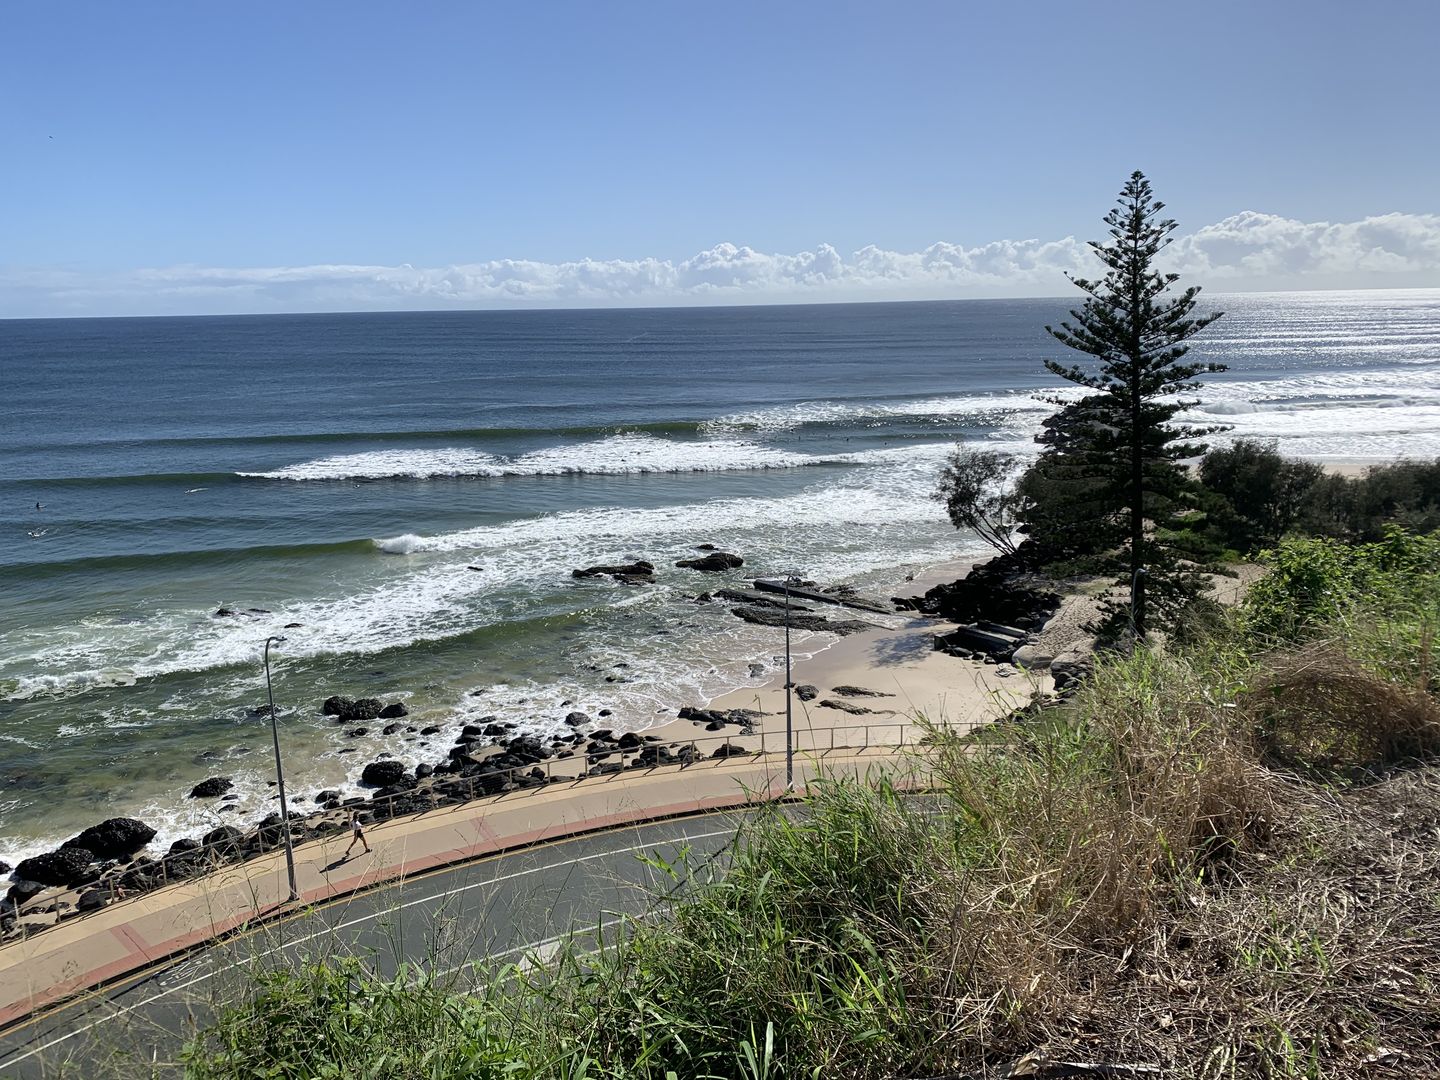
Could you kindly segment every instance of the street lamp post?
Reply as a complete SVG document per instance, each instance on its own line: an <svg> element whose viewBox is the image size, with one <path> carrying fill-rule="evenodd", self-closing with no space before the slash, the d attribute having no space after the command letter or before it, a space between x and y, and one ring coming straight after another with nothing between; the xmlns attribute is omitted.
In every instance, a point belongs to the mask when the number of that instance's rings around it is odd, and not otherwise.
<svg viewBox="0 0 1440 1080"><path fill-rule="evenodd" d="M289 889L289 901L293 902L298 899L298 893L293 848L293 841L287 805L275 707L270 673L269 652L272 643L283 643L287 638L280 636L267 637L264 645L263 656L277 776L277 782L284 839Z"/></svg>
<svg viewBox="0 0 1440 1080"><path fill-rule="evenodd" d="M787 790L794 790L793 762L793 681L791 673L791 605L790 590L792 586L799 584L799 576L794 574L787 574L783 581L783 586L785 601L785 650L786 732L786 772Z"/></svg>

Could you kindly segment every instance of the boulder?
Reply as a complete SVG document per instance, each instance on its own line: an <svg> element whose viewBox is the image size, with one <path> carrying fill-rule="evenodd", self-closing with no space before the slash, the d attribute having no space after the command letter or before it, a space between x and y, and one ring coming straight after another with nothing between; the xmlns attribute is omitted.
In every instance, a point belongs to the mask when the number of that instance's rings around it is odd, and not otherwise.
<svg viewBox="0 0 1440 1080"><path fill-rule="evenodd" d="M383 719L397 719L409 715L409 711L406 705L400 702L392 702L382 708L378 714L378 718Z"/></svg>
<svg viewBox="0 0 1440 1080"><path fill-rule="evenodd" d="M402 726L398 722L385 725L382 729L382 735L392 735L398 733Z"/></svg>
<svg viewBox="0 0 1440 1080"><path fill-rule="evenodd" d="M855 705L849 702L833 699L822 699L818 703L820 707L834 709L852 715L859 715L870 714L873 710Z"/></svg>
<svg viewBox="0 0 1440 1080"><path fill-rule="evenodd" d="M172 843L167 853L167 857L181 855L198 851L202 848L201 841L191 838L181 838Z"/></svg>
<svg viewBox="0 0 1440 1080"><path fill-rule="evenodd" d="M321 711L323 715L343 717L354 704L353 699L343 696L335 695L328 698L323 702Z"/></svg>
<svg viewBox="0 0 1440 1080"><path fill-rule="evenodd" d="M698 558L680 560L675 563L676 567L706 572L719 572L734 569L742 566L744 562L743 558L733 554L721 551L716 551Z"/></svg>
<svg viewBox="0 0 1440 1080"><path fill-rule="evenodd" d="M1014 578L1032 568L1028 563L1028 540L1019 552L995 558L972 568L964 579L934 587L920 597L896 598L895 605L902 610L915 610L927 615L937 615L958 623L986 623L1020 631L1033 631L1044 625L1060 606L1061 598L1057 593L1020 584Z"/></svg>
<svg viewBox="0 0 1440 1080"><path fill-rule="evenodd" d="M90 868L96 857L93 852L76 846L65 847L61 849L23 860L16 866L14 873L19 878L44 885L67 886L82 884L93 879L97 874Z"/></svg>
<svg viewBox="0 0 1440 1080"><path fill-rule="evenodd" d="M1093 656L1086 650L1070 650L1055 657L1050 664L1050 671L1056 691L1063 692L1076 688L1093 674Z"/></svg>
<svg viewBox="0 0 1440 1080"><path fill-rule="evenodd" d="M356 727L345 732L346 736L351 738L362 737L368 735L368 729L364 727Z"/></svg>
<svg viewBox="0 0 1440 1080"><path fill-rule="evenodd" d="M797 613L792 609L788 614L788 623L794 629L834 633L841 636L874 629L875 625L857 620L831 621L820 615L814 614ZM747 605L730 609L732 614L749 623L773 627L784 627L787 623L787 612L782 608L765 607Z"/></svg>
<svg viewBox="0 0 1440 1080"><path fill-rule="evenodd" d="M622 749L634 749L643 745L643 739L636 733L630 732L622 735L617 741L617 745Z"/></svg>
<svg viewBox="0 0 1440 1080"><path fill-rule="evenodd" d="M403 763L393 760L380 760L366 765L362 771L361 782L370 786L381 787L395 784L406 776L407 771Z"/></svg>
<svg viewBox="0 0 1440 1080"><path fill-rule="evenodd" d="M379 718L383 709L383 704L376 698L362 698L354 701L351 706L342 716L342 721L365 721Z"/></svg>
<svg viewBox="0 0 1440 1080"><path fill-rule="evenodd" d="M874 690L854 685L841 685L831 688L834 694L844 697L894 697L894 694Z"/></svg>
<svg viewBox="0 0 1440 1080"><path fill-rule="evenodd" d="M572 578L582 579L600 576L606 576L625 584L653 584L654 565L646 561L640 560L631 564L617 565L599 565L581 569L572 569Z"/></svg>
<svg viewBox="0 0 1440 1080"><path fill-rule="evenodd" d="M108 890L100 889L89 889L79 895L76 902L76 910L80 912L94 911L104 907L110 902L110 895Z"/></svg>
<svg viewBox="0 0 1440 1080"><path fill-rule="evenodd" d="M717 759L735 756L742 756L750 753L743 748L734 744L724 743L715 750L710 757Z"/></svg>
<svg viewBox="0 0 1440 1080"><path fill-rule="evenodd" d="M5 897L5 903L16 908L22 906L44 890L46 886L38 881L22 879L11 885Z"/></svg>
<svg viewBox="0 0 1440 1080"><path fill-rule="evenodd" d="M9 863L3 860L0 860L0 876L9 875L13 869Z"/></svg>
<svg viewBox="0 0 1440 1080"><path fill-rule="evenodd" d="M431 735L440 733L442 729L437 725L432 725L421 728L419 734L424 735Z"/></svg>
<svg viewBox="0 0 1440 1080"><path fill-rule="evenodd" d="M416 766L415 771L415 776L419 779L423 779L432 776L435 771L434 767L427 763L423 763Z"/></svg>
<svg viewBox="0 0 1440 1080"><path fill-rule="evenodd" d="M201 842L205 849L212 851L218 854L231 854L237 852L244 839L244 833L237 827L226 825L210 830L201 837Z"/></svg>
<svg viewBox="0 0 1440 1080"><path fill-rule="evenodd" d="M568 714L564 719L564 723L572 727L576 727L587 724L592 722L591 718L584 712L575 711Z"/></svg>
<svg viewBox="0 0 1440 1080"><path fill-rule="evenodd" d="M1036 645L1026 644L1015 650L1010 661L1018 667L1030 670L1045 670L1049 668L1054 658L1047 652Z"/></svg>
<svg viewBox="0 0 1440 1080"><path fill-rule="evenodd" d="M211 798L221 796L235 786L231 779L220 777L212 777L204 780L193 787L188 795L192 798Z"/></svg>
<svg viewBox="0 0 1440 1080"><path fill-rule="evenodd" d="M65 842L61 848L77 848L93 854L100 859L114 859L131 856L151 841L157 831L139 820L127 818L111 818L87 829L74 838Z"/></svg>
<svg viewBox="0 0 1440 1080"><path fill-rule="evenodd" d="M799 684L794 687L794 691L797 697L802 701L811 701L818 697L818 688L811 684Z"/></svg>

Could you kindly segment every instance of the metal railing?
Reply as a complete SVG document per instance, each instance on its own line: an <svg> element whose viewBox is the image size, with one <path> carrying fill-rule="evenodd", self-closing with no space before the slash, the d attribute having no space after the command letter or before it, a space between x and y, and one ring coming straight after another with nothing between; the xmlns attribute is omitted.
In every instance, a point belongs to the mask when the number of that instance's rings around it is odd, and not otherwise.
<svg viewBox="0 0 1440 1080"><path fill-rule="evenodd" d="M736 732L684 739L643 741L633 747L604 746L562 757L553 751L544 760L463 775L438 772L408 789L382 796L356 797L342 801L338 807L291 819L308 833L329 814L354 809L376 822L463 806L482 799L502 800L542 792L559 783L611 783L664 770L680 770L776 756L783 761L784 741L762 731L749 735ZM278 822L233 837L138 864L144 877L160 879L136 891L147 892L199 876L214 869L259 858L283 848L283 826ZM828 754L843 750L895 749L920 743L905 738L907 731L923 734L912 721L845 725L795 731L794 752L799 755ZM731 752L701 754L700 746L729 745ZM879 731L897 734L893 742L873 737ZM735 740L758 740L758 747L739 746ZM652 760L642 760L648 750Z"/></svg>

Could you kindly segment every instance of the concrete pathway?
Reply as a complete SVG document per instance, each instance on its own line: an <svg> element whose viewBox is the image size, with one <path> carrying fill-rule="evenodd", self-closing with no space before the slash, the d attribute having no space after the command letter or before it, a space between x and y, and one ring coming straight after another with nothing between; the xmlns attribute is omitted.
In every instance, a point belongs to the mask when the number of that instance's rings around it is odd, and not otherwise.
<svg viewBox="0 0 1440 1080"><path fill-rule="evenodd" d="M784 754L769 753L761 756L704 761L681 769L673 766L551 784L366 827L373 853L341 857L350 837L346 832L295 848L299 902L289 904L284 854L278 852L114 904L0 948L0 1028L19 1022L45 1007L173 957L235 930L373 886L502 851L617 825L738 806L785 794ZM796 757L796 784L801 790L819 775L862 775L877 769L908 783L920 775L921 762L910 748L839 749Z"/></svg>

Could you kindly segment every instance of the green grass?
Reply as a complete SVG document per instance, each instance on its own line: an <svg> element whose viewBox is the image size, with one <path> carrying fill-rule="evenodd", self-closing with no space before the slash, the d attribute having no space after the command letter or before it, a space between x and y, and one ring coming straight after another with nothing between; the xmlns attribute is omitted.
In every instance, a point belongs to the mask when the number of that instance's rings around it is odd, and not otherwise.
<svg viewBox="0 0 1440 1080"><path fill-rule="evenodd" d="M1276 554L1276 572L1236 619L1188 651L1110 659L1072 701L974 739L935 729L931 797L904 796L883 779L822 782L800 818L765 812L744 829L727 872L663 899L592 952L569 946L548 962L488 968L474 987L436 983L414 968L382 981L358 958L340 958L266 975L188 1050L186 1074L199 1080L248 1077L549 1078L632 1080L990 1075L1035 1050L1061 1060L1159 1064L1171 1077L1341 1077L1386 1074L1387 1062L1419 1074L1440 1069L1433 973L1440 969L1440 924L1432 888L1440 872L1440 771L1422 767L1440 748L1440 716L1433 685L1435 565L1410 539L1390 536L1388 550L1334 555L1313 573L1295 547Z"/></svg>

